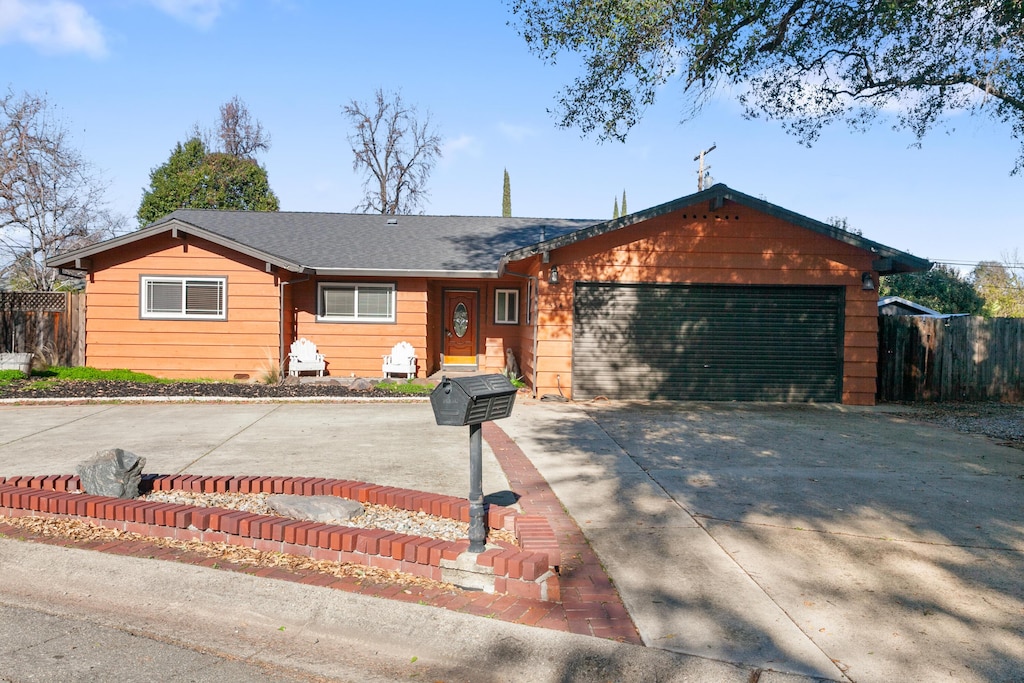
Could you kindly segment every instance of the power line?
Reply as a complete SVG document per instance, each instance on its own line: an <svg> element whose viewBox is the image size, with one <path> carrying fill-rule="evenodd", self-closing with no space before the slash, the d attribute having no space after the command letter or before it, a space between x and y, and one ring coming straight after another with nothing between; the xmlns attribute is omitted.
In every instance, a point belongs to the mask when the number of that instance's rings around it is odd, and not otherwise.
<svg viewBox="0 0 1024 683"><path fill-rule="evenodd" d="M981 265L993 265L1001 266L1008 269L1024 269L1024 262L1014 263L1003 262L996 260L988 260L980 262L970 261L964 261L952 259L931 259L934 263L951 266L961 266L975 268Z"/></svg>

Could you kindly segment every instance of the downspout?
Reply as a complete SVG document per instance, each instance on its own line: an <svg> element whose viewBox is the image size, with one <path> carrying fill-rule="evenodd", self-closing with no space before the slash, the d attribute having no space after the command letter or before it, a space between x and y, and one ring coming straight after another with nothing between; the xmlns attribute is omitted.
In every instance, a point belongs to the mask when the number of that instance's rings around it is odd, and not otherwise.
<svg viewBox="0 0 1024 683"><path fill-rule="evenodd" d="M509 275L526 279L530 282L531 296L528 304L533 311L532 319L533 333L533 346L532 373L531 382L532 398L537 399L538 338L539 332L538 320L539 316L539 305L534 305L539 302L538 277L509 270L505 266L503 261L499 268L499 277L502 275Z"/></svg>
<svg viewBox="0 0 1024 683"><path fill-rule="evenodd" d="M279 376L283 378L286 372L285 363L285 319L284 302L285 304L284 289L285 286L304 282L310 280L310 276L306 275L301 278L288 281L282 280L279 285Z"/></svg>

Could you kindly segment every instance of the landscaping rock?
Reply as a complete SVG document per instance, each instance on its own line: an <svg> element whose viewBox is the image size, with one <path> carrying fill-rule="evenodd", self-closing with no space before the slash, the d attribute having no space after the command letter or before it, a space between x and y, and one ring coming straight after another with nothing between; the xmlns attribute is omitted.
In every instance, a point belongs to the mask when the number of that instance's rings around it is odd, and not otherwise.
<svg viewBox="0 0 1024 683"><path fill-rule="evenodd" d="M268 496L266 504L280 515L295 518L325 523L342 522L363 514L364 508L359 502L332 496L311 496L281 494Z"/></svg>
<svg viewBox="0 0 1024 683"><path fill-rule="evenodd" d="M348 387L350 391L368 391L374 388L374 383L365 378L357 378L351 382Z"/></svg>
<svg viewBox="0 0 1024 683"><path fill-rule="evenodd" d="M127 499L133 499L139 497L139 486L146 459L131 452L118 448L112 448L97 452L95 456L79 464L76 468L84 491L89 494Z"/></svg>

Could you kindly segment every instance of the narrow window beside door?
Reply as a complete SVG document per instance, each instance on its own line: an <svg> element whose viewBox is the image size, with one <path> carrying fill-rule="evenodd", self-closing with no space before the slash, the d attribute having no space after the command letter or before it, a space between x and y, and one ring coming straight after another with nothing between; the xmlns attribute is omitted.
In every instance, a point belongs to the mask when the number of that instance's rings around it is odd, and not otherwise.
<svg viewBox="0 0 1024 683"><path fill-rule="evenodd" d="M519 320L519 290L515 289L498 289L495 293L495 324L518 324Z"/></svg>

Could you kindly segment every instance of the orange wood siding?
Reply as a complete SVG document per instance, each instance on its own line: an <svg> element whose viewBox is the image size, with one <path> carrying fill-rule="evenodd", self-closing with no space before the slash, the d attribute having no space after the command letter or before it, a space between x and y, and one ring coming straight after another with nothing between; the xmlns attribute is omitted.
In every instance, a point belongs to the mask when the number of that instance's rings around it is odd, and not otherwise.
<svg viewBox="0 0 1024 683"><path fill-rule="evenodd" d="M490 280L481 289L481 331L483 339L480 351L484 355L481 366L482 371L493 373L501 373L506 365L506 349L511 349L518 363L523 357L522 341L526 327L526 311L525 306L527 287L526 281L521 278L512 279ZM500 289L519 291L519 321L516 325L495 323L496 309L496 292Z"/></svg>
<svg viewBox="0 0 1024 683"><path fill-rule="evenodd" d="M295 336L307 338L315 343L327 362L327 375L340 378L382 376L383 355L389 354L395 344L402 341L409 342L416 351L418 362L418 376L425 376L427 309L426 280L422 278L322 278L293 285L291 308L285 313L295 318ZM387 284L395 286L395 322L334 322L317 320L318 282L326 283Z"/></svg>
<svg viewBox="0 0 1024 683"><path fill-rule="evenodd" d="M256 380L279 362L279 294L275 275L265 272L264 263L193 237L185 241L165 236L158 236L94 257L94 270L87 282L88 306L86 329L86 364L101 369L126 368L168 378L211 378L222 379L243 376ZM140 314L140 286L143 275L226 277L227 321L141 319Z"/></svg>
<svg viewBox="0 0 1024 683"><path fill-rule="evenodd" d="M685 209L553 251L548 265L533 259L526 266L539 277L539 310L537 350L537 395L561 391L568 397L572 383L573 290L575 282L680 283L761 285L820 285L845 286L844 374L842 396L843 403L869 405L874 403L877 354L877 292L861 290L861 272L870 271L873 254L752 209L727 202L720 212ZM548 284L549 267L558 265L559 285Z"/></svg>

